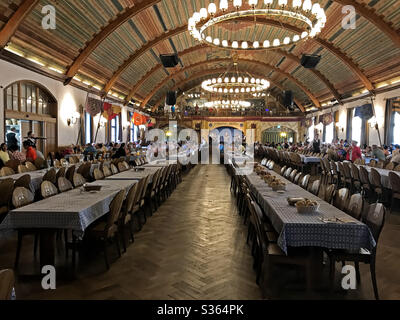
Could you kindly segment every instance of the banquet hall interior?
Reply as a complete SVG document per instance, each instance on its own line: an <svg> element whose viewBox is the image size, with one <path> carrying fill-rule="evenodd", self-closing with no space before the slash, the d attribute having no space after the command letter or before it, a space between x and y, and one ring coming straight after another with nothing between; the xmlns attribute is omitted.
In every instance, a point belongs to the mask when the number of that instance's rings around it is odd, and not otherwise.
<svg viewBox="0 0 400 320"><path fill-rule="evenodd" d="M5 0L0 2L0 300L400 300L400 0Z"/></svg>

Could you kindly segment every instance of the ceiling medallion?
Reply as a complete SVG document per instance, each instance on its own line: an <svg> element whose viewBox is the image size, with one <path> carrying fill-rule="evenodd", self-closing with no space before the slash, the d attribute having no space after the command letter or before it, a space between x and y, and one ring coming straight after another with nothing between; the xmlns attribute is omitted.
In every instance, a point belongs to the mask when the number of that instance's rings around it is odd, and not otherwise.
<svg viewBox="0 0 400 320"><path fill-rule="evenodd" d="M293 45L299 41L314 37L320 33L326 22L326 15L324 9L317 3L313 4L311 0L292 0L292 6L288 6L288 0L269 0L259 1L264 3L263 8L257 8L259 0L233 0L230 6L228 0L220 0L218 11L215 3L210 3L208 9L204 8L200 9L200 12L195 12L192 17L188 19L188 29L191 35L197 40L203 43L216 47L234 50L261 50L274 49ZM206 32L221 23L229 21L236 21L246 17L254 17L255 24L257 16L280 21L278 22L289 23L294 26L300 24L305 26L303 33L272 39L258 39L254 40L254 34L249 37L253 40L247 39L236 40L235 34L231 34L231 40L228 36L226 39L214 38ZM242 4L246 2L249 4Z"/></svg>

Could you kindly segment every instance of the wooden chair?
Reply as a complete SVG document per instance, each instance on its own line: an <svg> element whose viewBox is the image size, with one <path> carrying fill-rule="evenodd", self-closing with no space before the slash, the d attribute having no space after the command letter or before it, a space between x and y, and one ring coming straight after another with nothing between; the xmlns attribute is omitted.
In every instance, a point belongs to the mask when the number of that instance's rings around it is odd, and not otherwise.
<svg viewBox="0 0 400 320"><path fill-rule="evenodd" d="M364 166L360 166L359 170L360 176L360 180L362 188L362 194L364 198L370 200L373 194L368 172L365 168Z"/></svg>
<svg viewBox="0 0 400 320"><path fill-rule="evenodd" d="M118 220L118 224L120 229L119 231L121 238L123 246L125 252L127 251L126 246L126 237L125 232L127 225L129 228L131 241L134 242L133 227L133 217L131 213L133 205L136 203L140 195L138 191L139 183L136 183L129 191L127 196L122 207L120 216Z"/></svg>
<svg viewBox="0 0 400 320"><path fill-rule="evenodd" d="M354 218L358 220L361 220L363 209L363 198L361 194L356 194L352 195L348 204L346 208L345 207L345 212Z"/></svg>
<svg viewBox="0 0 400 320"><path fill-rule="evenodd" d="M288 169L284 172L283 176L288 179L290 175L293 170L290 166L289 168L286 168Z"/></svg>
<svg viewBox="0 0 400 320"><path fill-rule="evenodd" d="M332 183L334 183L338 186L336 187L339 188L340 182L340 174L338 170L338 166L336 162L332 160L331 162L330 160L330 166L332 174Z"/></svg>
<svg viewBox="0 0 400 320"><path fill-rule="evenodd" d="M320 179L320 181L319 188L317 193L316 195L322 200L326 199L325 198L326 191L327 187L325 184L324 185Z"/></svg>
<svg viewBox="0 0 400 320"><path fill-rule="evenodd" d="M58 188L60 192L61 193L66 192L73 189L73 186L69 180L64 177L59 177L57 181Z"/></svg>
<svg viewBox="0 0 400 320"><path fill-rule="evenodd" d="M9 175L14 175L15 173L13 169L8 167L3 167L2 169L1 167L0 173L0 177L11 176Z"/></svg>
<svg viewBox="0 0 400 320"><path fill-rule="evenodd" d="M34 166L38 169L43 169L48 167L48 164L45 159L41 158L38 157L34 162Z"/></svg>
<svg viewBox="0 0 400 320"><path fill-rule="evenodd" d="M52 183L54 186L57 182L57 174L55 168L51 168L43 177L43 180L41 181L48 181Z"/></svg>
<svg viewBox="0 0 400 320"><path fill-rule="evenodd" d="M15 208L19 208L33 203L34 199L34 194L29 190L22 187L18 187L13 190L12 196L12 203ZM16 256L14 264L14 269L17 270L18 268L19 261L22 244L23 237L26 235L35 234L34 247L34 256L36 256L38 241L38 233L36 230L22 229L18 230L18 240L17 247Z"/></svg>
<svg viewBox="0 0 400 320"><path fill-rule="evenodd" d="M118 168L119 172L124 172L128 170L129 170L129 166L127 166L126 167L125 162L119 162L118 164Z"/></svg>
<svg viewBox="0 0 400 320"><path fill-rule="evenodd" d="M77 188L83 186L86 182L85 178L80 174L79 173L75 173L73 177L73 184L75 188Z"/></svg>
<svg viewBox="0 0 400 320"><path fill-rule="evenodd" d="M298 171L299 170L295 169L290 173L289 178L289 180L293 182L294 182L294 180L298 172Z"/></svg>
<svg viewBox="0 0 400 320"><path fill-rule="evenodd" d="M11 269L7 269L5 270L1 270L0 273L0 301L11 300L12 291L15 285L15 278L14 273Z"/></svg>
<svg viewBox="0 0 400 320"><path fill-rule="evenodd" d="M286 171L288 168L286 165L282 167L280 172L282 176L283 176Z"/></svg>
<svg viewBox="0 0 400 320"><path fill-rule="evenodd" d="M60 167L62 168L58 169L56 176L56 180L57 182L60 177L65 177L66 172L66 168L64 167Z"/></svg>
<svg viewBox="0 0 400 320"><path fill-rule="evenodd" d="M57 187L51 182L49 181L43 181L41 185L41 195L43 198L44 199L57 195L58 193Z"/></svg>
<svg viewBox="0 0 400 320"><path fill-rule="evenodd" d="M320 180L318 180L314 181L311 185L311 186L308 191L317 196L319 192L320 186L321 185Z"/></svg>
<svg viewBox="0 0 400 320"><path fill-rule="evenodd" d="M371 185L376 196L378 201L383 201L383 188L381 180L381 176L379 172L376 169L372 168L371 167L370 179Z"/></svg>
<svg viewBox="0 0 400 320"><path fill-rule="evenodd" d="M355 192L361 192L362 187L359 170L357 166L351 163L349 165L351 170L352 180L353 192L355 189Z"/></svg>
<svg viewBox="0 0 400 320"><path fill-rule="evenodd" d="M110 267L108 259L107 250L107 243L110 241L114 241L116 245L119 256L121 256L121 253L119 243L119 229L117 225L125 195L125 190L121 190L114 198L111 203L108 215L107 220L96 223L92 226L88 228L86 232L86 236L90 238L94 238L103 242L104 256L107 269L108 271ZM74 248L73 257L76 253L75 251L76 246Z"/></svg>
<svg viewBox="0 0 400 320"><path fill-rule="evenodd" d="M21 164L21 165L18 166L18 173L26 173L32 171L30 170L26 167L27 166Z"/></svg>
<svg viewBox="0 0 400 320"><path fill-rule="evenodd" d="M28 174L21 176L20 178L15 181L14 188L21 187L25 188L32 191L33 192L31 185L31 176Z"/></svg>
<svg viewBox="0 0 400 320"><path fill-rule="evenodd" d="M334 184L332 184L328 186L325 191L325 196L324 200L328 203L331 204L334 198L336 190L336 185Z"/></svg>
<svg viewBox="0 0 400 320"><path fill-rule="evenodd" d="M334 203L333 205L337 208L342 211L347 207L349 199L350 193L349 189L345 188L342 188L337 192L335 198Z"/></svg>
<svg viewBox="0 0 400 320"><path fill-rule="evenodd" d="M376 278L375 266L376 262L376 254L380 235L384 225L386 212L383 204L379 203L370 205L365 222L369 228L376 242L376 246L370 250L362 249L358 252L343 250L327 250L326 252L330 260L330 267L331 287L333 288L335 280L335 262L345 262L347 261L355 263L357 281L360 282L359 263L369 264L370 266L371 277L374 290L375 299L379 300L378 288Z"/></svg>
<svg viewBox="0 0 400 320"><path fill-rule="evenodd" d="M5 165L5 167L11 168L14 172L18 172L18 166L22 163L18 160L9 160Z"/></svg>
<svg viewBox="0 0 400 320"><path fill-rule="evenodd" d="M342 164L343 168L344 178L342 181L344 182L344 186L351 190L355 189L353 187L353 180L349 163L343 162Z"/></svg>
<svg viewBox="0 0 400 320"><path fill-rule="evenodd" d="M298 251L290 252L288 256L283 252L277 244L269 242L262 222L256 208L259 206L252 200L251 220L254 225L255 235L253 242L253 249L255 261L254 260L254 265L257 274L256 283L260 284L265 294L265 283L268 283L269 288L272 281L272 268L276 265L296 265L304 267L306 270L307 287L311 288L311 259Z"/></svg>
<svg viewBox="0 0 400 320"><path fill-rule="evenodd" d="M390 184L392 188L392 193L391 210L394 210L392 209L397 207L395 207L395 203L396 199L398 202L400 199L400 177L397 173L393 172L389 172L389 178Z"/></svg>
<svg viewBox="0 0 400 320"><path fill-rule="evenodd" d="M76 169L77 168L73 165L71 166L67 169L67 170L65 174L65 177L72 183L73 183L73 179Z"/></svg>
<svg viewBox="0 0 400 320"><path fill-rule="evenodd" d="M111 171L113 174L114 175L119 173L119 172L116 166L114 165L116 164L111 163L110 165Z"/></svg>
<svg viewBox="0 0 400 320"><path fill-rule="evenodd" d="M299 184L303 175L301 172L298 172L293 181L293 184L294 182L297 186Z"/></svg>
<svg viewBox="0 0 400 320"><path fill-rule="evenodd" d="M101 169L95 168L93 173L94 175L94 179L97 180L103 180L105 178L104 174L99 170Z"/></svg>
<svg viewBox="0 0 400 320"><path fill-rule="evenodd" d="M309 182L311 177L308 173L308 175L305 175L301 181L301 187L306 190L308 190Z"/></svg>
<svg viewBox="0 0 400 320"><path fill-rule="evenodd" d="M32 163L28 161L25 163L26 168L30 171L36 171L37 169L37 167Z"/></svg>
<svg viewBox="0 0 400 320"><path fill-rule="evenodd" d="M14 188L14 180L10 178L5 178L7 179L0 180L0 195L1 193L0 202L0 223L4 218L7 214L9 212Z"/></svg>
<svg viewBox="0 0 400 320"><path fill-rule="evenodd" d="M105 165L103 167L103 173L105 177L108 177L113 175L113 174L109 167Z"/></svg>

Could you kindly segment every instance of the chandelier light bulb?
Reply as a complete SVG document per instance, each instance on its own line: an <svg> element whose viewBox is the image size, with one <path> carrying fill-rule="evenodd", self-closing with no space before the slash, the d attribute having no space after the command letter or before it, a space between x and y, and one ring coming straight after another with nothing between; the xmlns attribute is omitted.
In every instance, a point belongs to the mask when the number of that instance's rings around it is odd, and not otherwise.
<svg viewBox="0 0 400 320"><path fill-rule="evenodd" d="M216 14L217 9L215 3L210 3L208 7L208 13L212 16Z"/></svg>
<svg viewBox="0 0 400 320"><path fill-rule="evenodd" d="M235 83L236 82L236 78L234 77L232 77L231 80L232 83Z"/></svg>
<svg viewBox="0 0 400 320"><path fill-rule="evenodd" d="M290 38L289 37L285 37L284 42L282 42L286 45L290 43Z"/></svg>
<svg viewBox="0 0 400 320"><path fill-rule="evenodd" d="M293 38L293 42L296 42L300 40L300 36L299 35L295 35Z"/></svg>
<svg viewBox="0 0 400 320"><path fill-rule="evenodd" d="M219 38L215 38L213 42L215 44L213 45L219 46L220 45L220 41Z"/></svg>
<svg viewBox="0 0 400 320"><path fill-rule="evenodd" d="M303 10L306 11L311 11L312 7L312 3L311 0L304 0L303 6Z"/></svg>
<svg viewBox="0 0 400 320"><path fill-rule="evenodd" d="M218 78L217 81L219 84L222 83L222 78Z"/></svg>
<svg viewBox="0 0 400 320"><path fill-rule="evenodd" d="M229 90L229 93L233 93L234 92L232 88Z"/></svg>
<svg viewBox="0 0 400 320"><path fill-rule="evenodd" d="M229 78L227 77L225 77L224 82L227 83L229 82Z"/></svg>
<svg viewBox="0 0 400 320"><path fill-rule="evenodd" d="M249 0L249 5L253 7L257 6L258 2L258 0Z"/></svg>
<svg viewBox="0 0 400 320"><path fill-rule="evenodd" d="M269 40L265 40L263 43L263 47L265 48L269 48L270 46L270 41Z"/></svg>
<svg viewBox="0 0 400 320"><path fill-rule="evenodd" d="M246 41L242 42L242 46L241 44L242 49L248 49L248 43Z"/></svg>
<svg viewBox="0 0 400 320"><path fill-rule="evenodd" d="M214 77L212 80L213 85L214 83L215 85L217 81Z"/></svg>
<svg viewBox="0 0 400 320"><path fill-rule="evenodd" d="M224 93L228 93L228 89L224 89Z"/></svg>
<svg viewBox="0 0 400 320"><path fill-rule="evenodd" d="M222 11L226 11L228 8L228 0L220 0L220 8Z"/></svg>
<svg viewBox="0 0 400 320"><path fill-rule="evenodd" d="M222 88L218 89L219 94L220 93L224 92L223 91Z"/></svg>
<svg viewBox="0 0 400 320"><path fill-rule="evenodd" d="M264 4L269 6L272 5L273 1L274 0L264 0Z"/></svg>
<svg viewBox="0 0 400 320"><path fill-rule="evenodd" d="M286 6L287 4L287 0L279 0L278 3L280 6Z"/></svg>
<svg viewBox="0 0 400 320"><path fill-rule="evenodd" d="M193 18L196 23L200 22L201 18L200 14L199 12L195 12L193 15Z"/></svg>
<svg viewBox="0 0 400 320"><path fill-rule="evenodd" d="M279 39L275 39L273 42L273 46L275 46L275 47L280 45L280 40Z"/></svg>
<svg viewBox="0 0 400 320"><path fill-rule="evenodd" d="M300 8L302 4L302 1L300 0L293 0L293 8Z"/></svg>
<svg viewBox="0 0 400 320"><path fill-rule="evenodd" d="M228 47L228 41L227 40L224 40L223 39L222 44L224 47Z"/></svg>
<svg viewBox="0 0 400 320"><path fill-rule="evenodd" d="M302 40L303 39L307 37L308 36L308 32L304 31L301 35Z"/></svg>
<svg viewBox="0 0 400 320"><path fill-rule="evenodd" d="M313 15L317 15L319 12L321 8L319 4L320 3L315 3L312 7L312 11L311 11Z"/></svg>
<svg viewBox="0 0 400 320"><path fill-rule="evenodd" d="M245 88L241 88L241 93L244 93L245 92Z"/></svg>
<svg viewBox="0 0 400 320"><path fill-rule="evenodd" d="M242 83L243 82L243 78L242 77L238 77L238 83Z"/></svg>
<svg viewBox="0 0 400 320"><path fill-rule="evenodd" d="M235 93L239 93L239 88L236 88L235 91Z"/></svg>
<svg viewBox="0 0 400 320"><path fill-rule="evenodd" d="M206 39L207 42L212 43L213 41L213 40L211 36L207 36Z"/></svg>
<svg viewBox="0 0 400 320"><path fill-rule="evenodd" d="M258 49L260 45L258 41L254 41L256 42L253 42L253 48Z"/></svg>
<svg viewBox="0 0 400 320"><path fill-rule="evenodd" d="M242 0L234 0L233 3L233 5L237 8L241 7L242 5Z"/></svg>
<svg viewBox="0 0 400 320"><path fill-rule="evenodd" d="M246 88L246 92L249 93L250 92L250 88Z"/></svg>
<svg viewBox="0 0 400 320"><path fill-rule="evenodd" d="M200 13L201 20L202 19L206 19L208 16L208 12L206 8L201 8L199 13Z"/></svg>
<svg viewBox="0 0 400 320"><path fill-rule="evenodd" d="M245 78L244 79L244 83L249 83L249 78L247 77Z"/></svg>
<svg viewBox="0 0 400 320"><path fill-rule="evenodd" d="M237 41L233 41L232 43L232 47L236 49L239 47L238 42Z"/></svg>

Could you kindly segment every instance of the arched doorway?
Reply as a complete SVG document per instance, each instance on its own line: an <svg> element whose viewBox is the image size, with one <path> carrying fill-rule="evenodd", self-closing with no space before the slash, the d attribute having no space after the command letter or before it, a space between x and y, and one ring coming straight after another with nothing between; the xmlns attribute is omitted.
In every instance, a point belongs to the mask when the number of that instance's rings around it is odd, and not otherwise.
<svg viewBox="0 0 400 320"><path fill-rule="evenodd" d="M263 144L268 143L282 143L286 141L289 142L295 142L296 136L296 132L293 130L289 128L280 126L276 126L265 130L262 133L262 142Z"/></svg>
<svg viewBox="0 0 400 320"><path fill-rule="evenodd" d="M57 131L58 103L54 96L44 87L38 83L27 80L21 80L13 83L7 86L4 90L5 105L4 114L5 141L7 142L7 133L14 129L17 134L17 138L20 148L27 135L28 131L32 131L36 137L42 137L46 139L37 140L37 148L45 154L53 151L57 151Z"/></svg>

